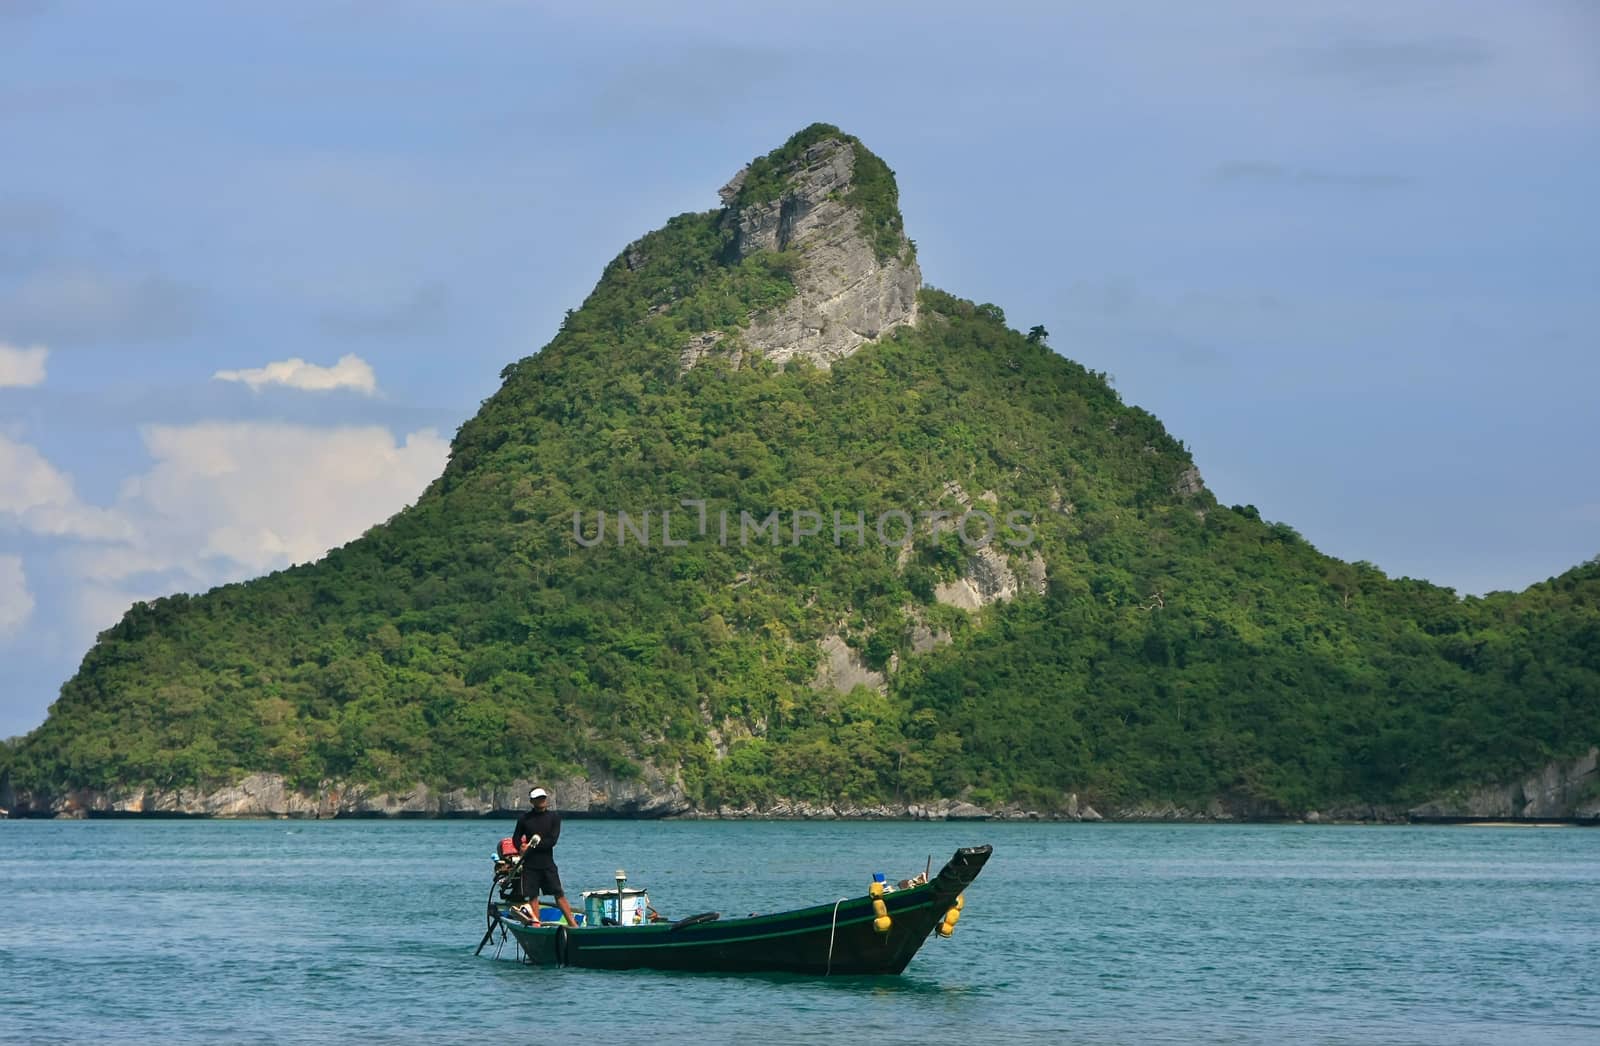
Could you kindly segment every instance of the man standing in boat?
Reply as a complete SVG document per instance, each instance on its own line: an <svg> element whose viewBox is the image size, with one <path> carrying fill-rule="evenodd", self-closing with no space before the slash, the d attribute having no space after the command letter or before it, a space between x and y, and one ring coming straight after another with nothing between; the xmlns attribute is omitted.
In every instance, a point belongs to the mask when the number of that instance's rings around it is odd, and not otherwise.
<svg viewBox="0 0 1600 1046"><path fill-rule="evenodd" d="M549 796L545 789L535 787L529 793L531 809L523 814L516 823L512 839L521 857L521 887L523 895L537 912L541 894L552 896L569 925L575 926L576 922L560 881L558 869L553 857L553 850L559 838L561 823L560 815L549 807Z"/></svg>

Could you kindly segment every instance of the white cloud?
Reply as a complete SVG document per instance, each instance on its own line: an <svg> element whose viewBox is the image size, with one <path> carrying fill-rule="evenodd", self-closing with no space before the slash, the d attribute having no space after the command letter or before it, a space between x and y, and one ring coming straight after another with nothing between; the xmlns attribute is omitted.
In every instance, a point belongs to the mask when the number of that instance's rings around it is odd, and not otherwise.
<svg viewBox="0 0 1600 1046"><path fill-rule="evenodd" d="M310 363L297 357L267 364L261 368L217 371L213 376L214 380L241 382L256 390L268 385L281 385L309 391L326 391L344 388L353 389L372 396L377 390L375 374L371 366L355 354L346 354L330 368Z"/></svg>
<svg viewBox="0 0 1600 1046"><path fill-rule="evenodd" d="M136 591L120 587L89 582L78 585L72 594L72 627L81 637L80 645L86 650L97 635L118 623L135 602L151 600L170 593L159 586L149 587Z"/></svg>
<svg viewBox="0 0 1600 1046"><path fill-rule="evenodd" d="M134 526L139 536L126 548L88 550L76 561L84 576L107 582L141 573L177 570L204 587L319 558L330 549L351 540L412 502L445 465L449 445L431 428L412 433L400 442L384 427L319 428L286 424L213 422L189 426L150 426L143 431L144 444L156 462L150 470L125 482L116 511Z"/></svg>
<svg viewBox="0 0 1600 1046"><path fill-rule="evenodd" d="M46 372L45 365L49 350L43 347L19 348L0 341L0 387L30 387L39 385L45 380Z"/></svg>
<svg viewBox="0 0 1600 1046"><path fill-rule="evenodd" d="M20 556L11 555L0 556L0 638L15 633L30 617L34 608L34 599L28 588Z"/></svg>
<svg viewBox="0 0 1600 1046"><path fill-rule="evenodd" d="M113 512L85 504L78 499L69 477L58 471L31 446L0 433L0 523L9 520L25 531L38 535L100 540L124 540L133 536L128 525Z"/></svg>
<svg viewBox="0 0 1600 1046"><path fill-rule="evenodd" d="M209 422L190 426L149 426L141 434L154 463L147 470L126 480L113 507L88 506L77 498L70 480L31 447L0 434L0 524L71 541L60 553L55 577L71 607L69 626L84 648L135 602L178 591L198 592L291 565L311 561L355 538L413 502L445 466L449 443L429 428L398 439L382 426L326 428L272 423ZM22 578L20 558L0 556L0 636L17 627L33 613L33 599Z"/></svg>

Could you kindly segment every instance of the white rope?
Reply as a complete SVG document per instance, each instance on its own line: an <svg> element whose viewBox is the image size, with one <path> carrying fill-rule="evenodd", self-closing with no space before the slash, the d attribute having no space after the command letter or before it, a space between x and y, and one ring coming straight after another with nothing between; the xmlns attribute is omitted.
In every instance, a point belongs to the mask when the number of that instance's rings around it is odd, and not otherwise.
<svg viewBox="0 0 1600 1046"><path fill-rule="evenodd" d="M830 935L825 972L825 976L831 975L831 961L833 952L838 910L840 904L844 903L849 898L840 898L835 904L833 911L833 916L832 923L830 927Z"/></svg>

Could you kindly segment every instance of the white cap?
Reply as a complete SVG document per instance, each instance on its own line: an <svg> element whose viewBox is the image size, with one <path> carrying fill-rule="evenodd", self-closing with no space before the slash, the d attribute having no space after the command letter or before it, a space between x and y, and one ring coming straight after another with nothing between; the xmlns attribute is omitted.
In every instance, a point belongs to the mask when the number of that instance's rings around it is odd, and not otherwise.
<svg viewBox="0 0 1600 1046"><path fill-rule="evenodd" d="M548 792L542 788L533 788L529 793L529 797L530 801L536 800L540 798L548 797Z"/></svg>

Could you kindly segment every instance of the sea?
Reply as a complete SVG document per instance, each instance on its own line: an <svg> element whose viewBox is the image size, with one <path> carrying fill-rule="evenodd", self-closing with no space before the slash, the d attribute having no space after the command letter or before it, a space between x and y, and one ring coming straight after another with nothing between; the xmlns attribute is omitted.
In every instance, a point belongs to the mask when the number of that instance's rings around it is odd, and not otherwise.
<svg viewBox="0 0 1600 1046"><path fill-rule="evenodd" d="M527 966L497 938L480 953L495 845L513 826L509 819L428 821L120 820L0 822L0 1043L56 1043L471 1043L483 1046L529 1043L1236 1043L1600 1043L1600 829L1529 827L567 820L556 854L569 895L611 885L619 869L666 915L769 912L862 895L875 871L895 881L941 865L958 846L994 845L951 939L932 938L900 977L823 977L590 971Z"/></svg>

